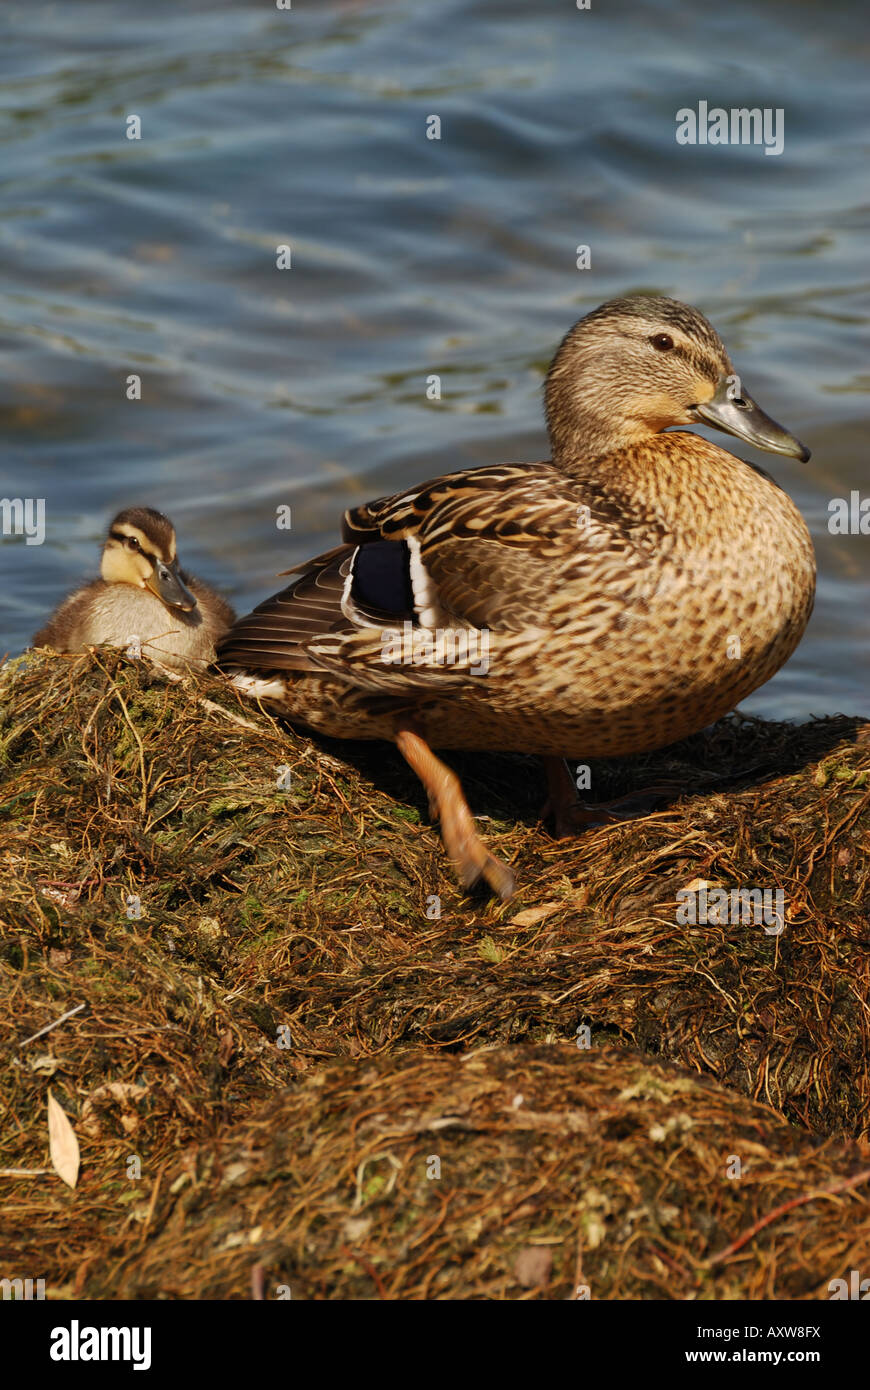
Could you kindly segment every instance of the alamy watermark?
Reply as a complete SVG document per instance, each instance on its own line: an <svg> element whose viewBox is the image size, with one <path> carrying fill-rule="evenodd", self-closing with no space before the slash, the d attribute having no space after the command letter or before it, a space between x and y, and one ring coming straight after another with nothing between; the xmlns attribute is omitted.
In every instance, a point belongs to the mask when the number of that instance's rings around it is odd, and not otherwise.
<svg viewBox="0 0 870 1390"><path fill-rule="evenodd" d="M470 675L486 675L489 669L490 634L488 629L421 628L406 620L401 629L387 628L382 630L381 662L388 664L451 666L455 665L468 666Z"/></svg>
<svg viewBox="0 0 870 1390"><path fill-rule="evenodd" d="M45 538L45 499L1 498L0 503L0 533L3 537L24 536L28 545L41 545Z"/></svg>
<svg viewBox="0 0 870 1390"><path fill-rule="evenodd" d="M676 112L676 143L683 145L734 145L763 144L765 156L779 156L784 150L784 108L731 108L709 107L708 101L700 100L696 111L691 108L682 108Z"/></svg>
<svg viewBox="0 0 870 1390"><path fill-rule="evenodd" d="M828 1285L831 1300L854 1300L865 1301L870 1300L870 1278L862 1279L860 1271L850 1270L848 1282L845 1278L836 1278L831 1280Z"/></svg>
<svg viewBox="0 0 870 1390"><path fill-rule="evenodd" d="M81 1326L77 1319L72 1319L69 1326L58 1325L52 1329L49 1356L54 1361L115 1361L132 1362L134 1371L150 1369L151 1363L151 1327L125 1326L107 1327Z"/></svg>
<svg viewBox="0 0 870 1390"><path fill-rule="evenodd" d="M45 1299L45 1278L0 1278L0 1296L4 1300L29 1301Z"/></svg>
<svg viewBox="0 0 870 1390"><path fill-rule="evenodd" d="M870 496L863 498L857 489L852 489L848 498L833 498L828 503L828 515L827 528L829 533L834 535L853 534L870 535Z"/></svg>
<svg viewBox="0 0 870 1390"><path fill-rule="evenodd" d="M683 925L723 925L728 924L761 925L767 935L781 935L785 925L785 898L783 889L727 889L701 886L697 889L680 889L676 895L677 904L676 923Z"/></svg>

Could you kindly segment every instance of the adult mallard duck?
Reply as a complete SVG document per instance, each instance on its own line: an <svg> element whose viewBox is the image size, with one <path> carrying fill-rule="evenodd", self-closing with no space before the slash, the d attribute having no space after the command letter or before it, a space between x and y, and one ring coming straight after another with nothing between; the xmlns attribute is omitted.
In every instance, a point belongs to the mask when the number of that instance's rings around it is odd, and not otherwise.
<svg viewBox="0 0 870 1390"><path fill-rule="evenodd" d="M532 751L547 758L552 804L566 820L567 769L561 759L632 754L672 743L718 719L776 672L798 645L812 609L815 581L814 553L807 527L792 501L765 472L692 433L661 433L671 427L703 422L772 453L808 460L809 450L762 411L741 386L719 335L698 310L665 297L634 296L605 303L580 320L562 341L546 377L545 398L551 461L482 467L450 474L344 513L344 544L289 572L299 577L236 624L219 645L219 661L242 689L296 722L334 737L393 740L426 787L450 857L466 886L482 877L504 898L513 891L513 874L482 843L456 776L432 753L432 747Z"/></svg>
<svg viewBox="0 0 870 1390"><path fill-rule="evenodd" d="M215 642L233 624L235 612L213 589L179 569L175 530L168 518L152 508L132 507L122 511L112 520L102 551L100 577L77 589L63 601L44 627L33 637L34 647L47 646L62 652L78 652L89 646L109 645L132 649L165 666L176 669L204 669L215 657Z"/></svg>

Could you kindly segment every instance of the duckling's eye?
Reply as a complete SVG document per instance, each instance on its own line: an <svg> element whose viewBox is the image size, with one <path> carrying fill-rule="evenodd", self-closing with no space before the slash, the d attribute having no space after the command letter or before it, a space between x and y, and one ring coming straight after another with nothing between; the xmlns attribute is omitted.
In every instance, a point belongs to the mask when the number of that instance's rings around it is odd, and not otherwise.
<svg viewBox="0 0 870 1390"><path fill-rule="evenodd" d="M672 349L674 345L672 337L664 332L650 336L649 341L654 348L661 351L667 351Z"/></svg>
<svg viewBox="0 0 870 1390"><path fill-rule="evenodd" d="M140 549L140 545L136 537L126 537L126 543L129 548L134 551L138 551Z"/></svg>

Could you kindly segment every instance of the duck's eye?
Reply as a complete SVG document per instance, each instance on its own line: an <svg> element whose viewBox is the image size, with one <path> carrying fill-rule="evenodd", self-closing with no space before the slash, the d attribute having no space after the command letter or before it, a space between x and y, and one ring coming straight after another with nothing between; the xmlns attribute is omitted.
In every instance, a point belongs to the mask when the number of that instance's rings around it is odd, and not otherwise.
<svg viewBox="0 0 870 1390"><path fill-rule="evenodd" d="M674 345L672 337L665 333L659 333L651 336L649 340L652 346L658 350L663 351L667 351L672 349Z"/></svg>
<svg viewBox="0 0 870 1390"><path fill-rule="evenodd" d="M126 543L127 547L134 551L138 551L140 549L140 545L136 537L126 537Z"/></svg>

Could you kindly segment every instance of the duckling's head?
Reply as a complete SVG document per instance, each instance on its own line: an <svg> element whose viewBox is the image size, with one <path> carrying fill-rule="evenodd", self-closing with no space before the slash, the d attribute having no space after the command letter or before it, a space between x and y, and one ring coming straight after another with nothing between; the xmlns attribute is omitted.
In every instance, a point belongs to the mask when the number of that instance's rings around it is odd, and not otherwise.
<svg viewBox="0 0 870 1390"><path fill-rule="evenodd" d="M806 460L811 456L803 444L764 413L743 388L720 337L704 316L692 307L666 297L639 295L608 301L584 317L565 336L551 364L546 385L546 411L554 461L570 469L571 461L586 461L645 440L669 427L705 423L765 450Z"/></svg>
<svg viewBox="0 0 870 1390"><path fill-rule="evenodd" d="M101 576L106 583L124 583L151 590L169 609L191 612L197 605L196 599L187 586L177 561L175 532L170 520L152 508L132 507L120 512L111 523L102 553Z"/></svg>

